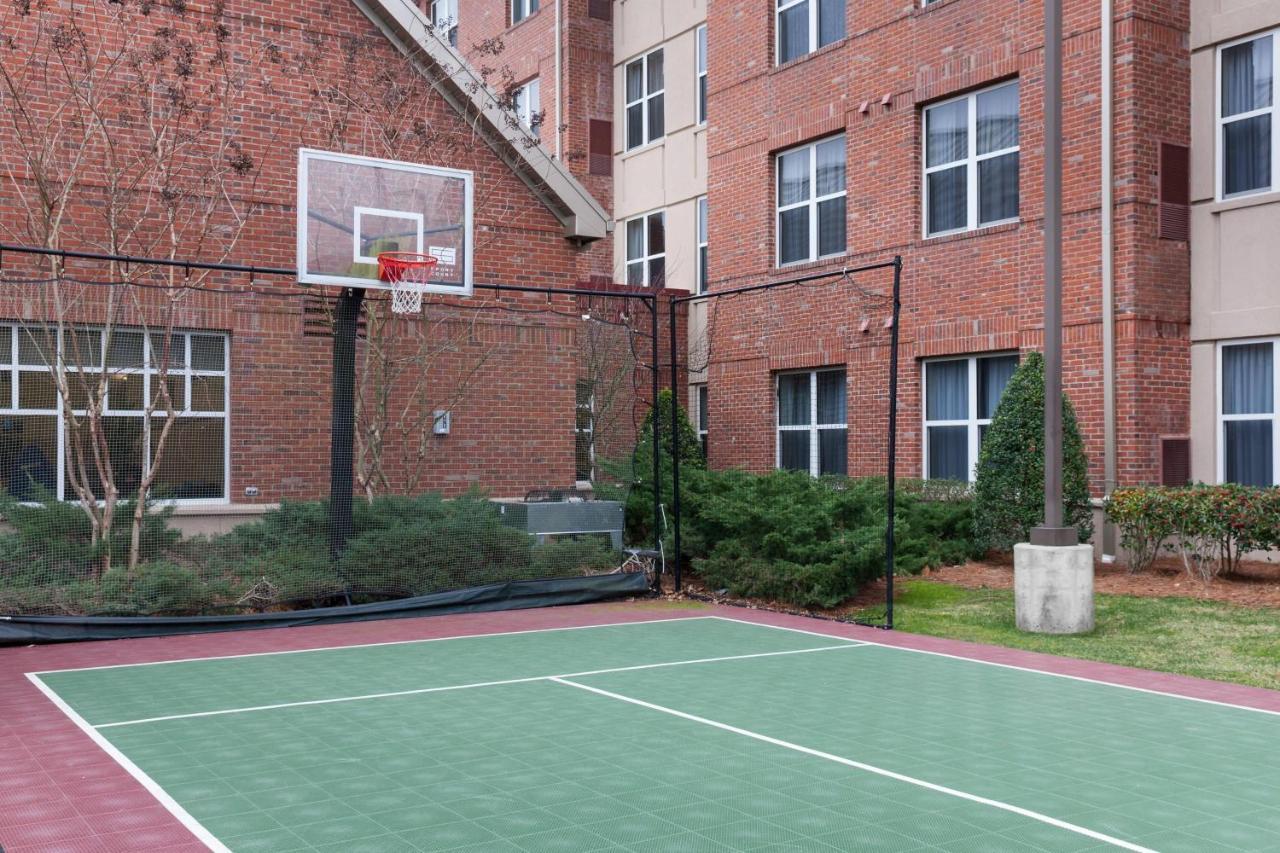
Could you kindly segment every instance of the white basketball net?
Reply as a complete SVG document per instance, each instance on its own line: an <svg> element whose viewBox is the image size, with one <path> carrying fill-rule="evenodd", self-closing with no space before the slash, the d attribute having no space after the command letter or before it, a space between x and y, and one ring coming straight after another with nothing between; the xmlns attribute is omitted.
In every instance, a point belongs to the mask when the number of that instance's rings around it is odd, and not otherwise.
<svg viewBox="0 0 1280 853"><path fill-rule="evenodd" d="M425 291L434 265L428 265L424 267L412 267L405 269L399 280L390 283L392 312L398 314L413 314L420 313L422 309L422 298Z"/></svg>

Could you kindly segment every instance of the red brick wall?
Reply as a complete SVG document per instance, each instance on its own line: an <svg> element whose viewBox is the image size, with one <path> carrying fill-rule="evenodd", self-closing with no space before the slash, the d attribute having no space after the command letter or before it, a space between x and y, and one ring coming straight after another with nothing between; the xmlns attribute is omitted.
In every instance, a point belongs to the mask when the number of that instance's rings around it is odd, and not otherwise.
<svg viewBox="0 0 1280 853"><path fill-rule="evenodd" d="M713 290L904 256L899 453L901 474L921 474L920 359L931 356L1039 348L1042 344L1042 12L1039 5L1003 0L944 0L923 9L899 2L848 3L848 38L780 68L773 64L774 23L770 5L752 0L715 0L709 5L709 132L710 264ZM1189 107L1188 9L1184 0L1117 3L1115 33L1115 253L1117 409L1120 483L1152 482L1157 474L1153 435L1187 430L1189 279L1187 244L1156 240L1157 154L1161 140L1187 144ZM710 438L713 464L768 468L774 464L772 373L778 370L847 364L849 372L850 473L883 472L888 335L879 319L886 311L850 288L826 287L803 296L726 302L712 331ZM1099 181L1099 28L1097 3L1068 0L1065 10L1064 77L1065 387L1080 415L1095 491L1101 491L1103 457ZM1014 78L1021 82L1021 221L954 236L921 238L921 108L929 102ZM775 228L773 155L780 149L843 131L847 142L848 255L832 261L775 269ZM859 277L861 285L887 293L887 274ZM867 315L874 317L866 334L857 330Z"/></svg>
<svg viewBox="0 0 1280 853"><path fill-rule="evenodd" d="M544 0L537 12L511 26L509 0L468 0L459 4L459 48L477 68L487 68L495 86L508 73L513 84L522 84L535 76L540 79L540 101L544 115L541 131L542 145L555 155L557 133L560 138L560 156L567 167L611 216L612 212L612 177L589 174L587 152L590 119L613 120L613 22L594 19L587 14L588 0L561 0L561 80L557 88L555 61L555 9L552 0ZM578 272L581 279L612 276L611 238L605 238L583 254ZM556 99L562 99L559 126L556 121Z"/></svg>
<svg viewBox="0 0 1280 853"><path fill-rule="evenodd" d="M225 230L195 247L191 236L178 249L204 259L293 268L294 261L296 151L299 145L383 156L389 144L374 124L334 120L343 100L328 94L348 86L371 86L378 74L411 75L401 57L356 6L346 0L279 6L230 0L215 22L213 6L193 1L181 15L161 6L139 21L145 40L159 27L172 27L195 46L194 81L200 85L214 82L215 23L224 29L222 45L237 69L249 68L232 111L210 117L215 132L233 133L257 176L227 183L238 203L255 207L238 243L223 258L217 249ZM447 386L460 371L482 363L465 399L455 407L452 434L430 439L426 486L456 493L478 483L498 494L521 494L530 487L571 485L574 478L574 384L578 371L577 310L572 297L504 296L478 290L475 298L453 307L474 329L451 351L437 354L432 369ZM220 329L230 334L231 388L231 500L244 501L247 486L257 487L256 503L323 495L328 487L331 340L304 335L304 289L284 277L215 275L182 296L182 327ZM563 227L469 126L439 97L407 76L394 80L411 94L393 112L430 130L432 163L475 172L475 280L563 288L584 277L583 270L608 269L609 249L575 246L563 237ZM60 243L69 249L109 250L103 215L101 151L93 151L77 180ZM39 44L36 29L64 23L66 10L36 8L27 18L5 9L2 25L15 44L5 54L6 67L20 69ZM42 236L23 214L32 183L15 184L0 183L0 221L6 222L6 241L37 243ZM51 116L68 95L55 86L43 89L25 105L37 115ZM125 253L156 254L156 229L147 225L115 249ZM10 300L2 317L40 322L41 299ZM118 31L88 27L114 5L95 0L76 11L89 36ZM9 141L0 146L0 172L25 174L20 149ZM125 152L137 152L142 143L122 114L113 135ZM107 279L112 273L103 265L81 263L70 267L79 275ZM136 197L130 214L146 218L145 193ZM100 323L94 309L75 319ZM14 256L6 255L6 273L13 275ZM115 86L115 76L98 82Z"/></svg>

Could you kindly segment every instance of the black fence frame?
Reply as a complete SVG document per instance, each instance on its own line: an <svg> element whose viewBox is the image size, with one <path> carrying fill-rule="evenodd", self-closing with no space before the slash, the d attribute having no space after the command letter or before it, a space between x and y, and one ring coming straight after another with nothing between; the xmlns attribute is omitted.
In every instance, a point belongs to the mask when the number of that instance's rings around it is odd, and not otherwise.
<svg viewBox="0 0 1280 853"><path fill-rule="evenodd" d="M673 299L669 305L670 379L672 390L671 412L672 432L672 505L673 527L672 553L674 588L678 594L682 586L680 478L679 473L680 431L676 426L679 416L677 324L679 306L753 292L764 291L842 277L851 281L851 276L881 270L892 269L890 356L888 386L889 406L887 435L886 482L885 577L886 587L884 622L860 622L869 626L892 630L894 622L894 573L895 537L897 398L901 297L902 257L896 254L892 260L727 289L694 294Z"/></svg>
<svg viewBox="0 0 1280 853"><path fill-rule="evenodd" d="M352 530L355 380L355 363L359 313L364 296L362 288L340 288L336 298L333 343L330 491L330 553L336 557L343 553ZM251 277L297 278L297 270L290 268L184 259L155 258L77 250L20 245L0 242L0 273L4 272L4 254L51 257L64 261L75 260L116 263L127 266L158 267L245 274ZM547 287L474 281L472 288L501 293L524 293L631 300L644 304L650 315L651 364L638 364L651 372L652 409L656 412L660 388L659 296L655 290L605 289L586 287ZM661 517L661 491L655 486L660 478L660 424L653 417L654 518ZM219 620L233 620L237 617L176 617L162 620L170 624L210 625ZM367 616L368 607L352 605L349 592L345 592L346 608L354 608ZM655 551L662 551L662 530L655 525ZM69 617L56 617L62 622L84 621ZM127 617L136 622L156 617ZM301 291L311 289L299 283Z"/></svg>
<svg viewBox="0 0 1280 853"><path fill-rule="evenodd" d="M680 403L678 312L683 305L817 281L893 269L886 480L885 578L886 582L885 620L871 626L892 630L894 622L894 515L896 495L896 432L902 256L891 260L668 299L672 438L672 545L670 553L675 592L682 588L679 452L680 431L676 427ZM356 288L343 288L338 295L334 329L330 512L331 553L341 554L351 530L354 388L354 367L358 316L364 293ZM657 409L660 393L660 340L659 297L656 290L551 287L475 282L473 288L495 292L526 293L635 300L649 309L652 364L643 366L651 371L652 408L654 548L663 554L661 487L660 420ZM178 618L134 617L44 617L68 627L68 632L52 631L49 639L72 639L106 635L82 630L87 622L112 622L108 635L125 636L140 633L178 633L260 625L264 620L253 617L196 617ZM6 253L114 263L230 273L295 279L298 272L291 268L182 259L156 258L0 243L0 273ZM336 619L353 617L336 611L358 610L358 618L378 618L379 608L352 604L348 595L346 607L332 608ZM314 611L280 615L276 624L295 624L325 620ZM496 600L517 600L521 595L501 593ZM154 623L156 631L142 631L142 623ZM661 577L655 571L654 589L661 590Z"/></svg>

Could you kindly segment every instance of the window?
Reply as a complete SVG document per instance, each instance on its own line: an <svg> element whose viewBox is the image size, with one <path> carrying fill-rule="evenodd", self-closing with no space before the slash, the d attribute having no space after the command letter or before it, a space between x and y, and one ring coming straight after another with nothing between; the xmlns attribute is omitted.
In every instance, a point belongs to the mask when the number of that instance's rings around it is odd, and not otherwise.
<svg viewBox="0 0 1280 853"><path fill-rule="evenodd" d="M776 0L777 63L782 64L844 38L845 34L845 0Z"/></svg>
<svg viewBox="0 0 1280 853"><path fill-rule="evenodd" d="M163 333L117 328L108 333L96 328L57 329L49 327L0 324L0 478L8 492L19 500L36 501L47 495L61 500L78 498L68 471L77 458L66 449L75 443L75 428L67 423L55 379L55 365L61 363L67 370L71 401L77 415L84 419L91 388L105 374L107 381L103 419L114 483L124 496L137 489L144 472L157 465L153 494L159 500L225 500L227 496L227 419L228 403L227 336L218 333L176 332L166 339ZM85 486L101 498L103 486L88 457ZM170 406L177 415L162 451L158 453L161 429ZM169 406L160 400L167 389ZM149 424L147 407L153 407Z"/></svg>
<svg viewBox="0 0 1280 853"><path fill-rule="evenodd" d="M542 121L542 117L540 101L540 78L533 78L513 91L513 109L520 121L530 132L535 138L540 138L540 128Z"/></svg>
<svg viewBox="0 0 1280 853"><path fill-rule="evenodd" d="M518 23L538 11L539 5L539 0L511 0L512 24Z"/></svg>
<svg viewBox="0 0 1280 853"><path fill-rule="evenodd" d="M579 379L576 384L575 452L575 477L577 482L589 482L593 479L594 465L594 394L592 381L586 379Z"/></svg>
<svg viewBox="0 0 1280 853"><path fill-rule="evenodd" d="M1277 146L1280 142L1274 130L1274 89L1276 33L1221 47L1218 52L1218 74L1220 81L1218 96L1219 153L1218 194L1220 198L1270 190L1272 186L1272 172L1277 159Z"/></svg>
<svg viewBox="0 0 1280 853"><path fill-rule="evenodd" d="M843 135L780 153L776 158L777 180L777 195L778 265L783 265L843 254L846 249L846 210L845 141Z"/></svg>
<svg viewBox="0 0 1280 853"><path fill-rule="evenodd" d="M663 287L665 277L665 214L661 211L628 220L626 224L626 263L627 285Z"/></svg>
<svg viewBox="0 0 1280 853"><path fill-rule="evenodd" d="M696 29L696 79L697 103L696 124L705 124L707 120L707 25L702 25Z"/></svg>
<svg viewBox="0 0 1280 853"><path fill-rule="evenodd" d="M807 471L814 476L829 474L847 474L846 371L839 369L777 375L777 466L782 469Z"/></svg>
<svg viewBox="0 0 1280 853"><path fill-rule="evenodd" d="M697 199L697 240L698 260L696 290L699 294L708 292L708 201L706 195Z"/></svg>
<svg viewBox="0 0 1280 853"><path fill-rule="evenodd" d="M626 148L630 150L661 138L664 134L664 89L663 50L659 49L626 65L625 72L626 114Z"/></svg>
<svg viewBox="0 0 1280 853"><path fill-rule="evenodd" d="M430 7L430 16L432 24L440 34L445 36L451 46L457 47L458 29L458 0L432 0Z"/></svg>
<svg viewBox="0 0 1280 853"><path fill-rule="evenodd" d="M696 430L704 460L708 458L708 386L704 384L695 385L696 395Z"/></svg>
<svg viewBox="0 0 1280 853"><path fill-rule="evenodd" d="M932 106L924 110L925 146L924 206L925 236L964 231L1018 219L1019 210L1019 83L1013 82Z"/></svg>
<svg viewBox="0 0 1280 853"><path fill-rule="evenodd" d="M972 481L980 446L1007 384L1018 364L1018 355L1005 355L933 360L924 364L925 435L924 450L925 478Z"/></svg>
<svg viewBox="0 0 1280 853"><path fill-rule="evenodd" d="M1280 469L1276 466L1280 457L1280 418L1277 413L1276 401L1280 394L1276 371L1280 339L1220 345L1219 476L1221 481L1257 486L1280 485Z"/></svg>

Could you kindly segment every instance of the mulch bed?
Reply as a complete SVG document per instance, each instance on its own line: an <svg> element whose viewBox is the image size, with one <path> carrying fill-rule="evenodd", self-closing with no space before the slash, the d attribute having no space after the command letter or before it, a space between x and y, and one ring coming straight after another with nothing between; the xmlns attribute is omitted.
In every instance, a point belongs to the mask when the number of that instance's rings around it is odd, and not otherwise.
<svg viewBox="0 0 1280 853"><path fill-rule="evenodd" d="M1217 578L1207 585L1187 575L1178 558L1161 558L1151 569L1139 574L1130 574L1123 565L1095 562L1095 591L1102 593L1150 597L1180 597L1224 602L1249 607L1280 607L1280 564L1264 562L1244 562L1236 574ZM1011 557L970 562L964 565L925 571L923 577L968 588L1011 588L1013 584L1013 566Z"/></svg>

